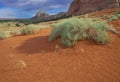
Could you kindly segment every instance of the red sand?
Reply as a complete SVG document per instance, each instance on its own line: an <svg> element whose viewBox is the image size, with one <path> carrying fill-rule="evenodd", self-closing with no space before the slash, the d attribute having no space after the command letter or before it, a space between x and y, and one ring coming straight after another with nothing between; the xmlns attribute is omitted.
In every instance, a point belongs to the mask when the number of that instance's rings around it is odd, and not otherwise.
<svg viewBox="0 0 120 82"><path fill-rule="evenodd" d="M0 82L120 82L120 37L116 35L112 34L113 38L113 40L110 45L98 45L95 43L91 41L80 41L75 47L71 48L66 48L61 45L60 40L55 41L53 42L49 42L48 39L51 29L49 28L50 29L46 29L40 30L39 34L25 36L21 36L15 37L5 40L0 40ZM120 29L120 20L112 22L117 29ZM21 64L20 61L22 61L26 64Z"/></svg>

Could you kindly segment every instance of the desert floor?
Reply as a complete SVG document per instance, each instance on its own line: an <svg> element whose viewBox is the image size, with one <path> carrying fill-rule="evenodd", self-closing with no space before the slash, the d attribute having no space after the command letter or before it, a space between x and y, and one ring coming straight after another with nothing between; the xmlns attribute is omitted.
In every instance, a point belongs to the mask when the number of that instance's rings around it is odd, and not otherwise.
<svg viewBox="0 0 120 82"><path fill-rule="evenodd" d="M48 29L43 29L39 31L40 32L34 35L23 36L19 36L11 38L4 40L0 40L0 82L120 82L120 36L115 35L110 33L112 37L111 43L108 45L99 45L95 43L92 41L79 41L77 45L76 46L71 48L67 48L62 46L59 39L53 42L49 42L48 39L49 36L51 31L51 28L46 28ZM110 23L116 28L116 29L120 31L120 20L117 20Z"/></svg>

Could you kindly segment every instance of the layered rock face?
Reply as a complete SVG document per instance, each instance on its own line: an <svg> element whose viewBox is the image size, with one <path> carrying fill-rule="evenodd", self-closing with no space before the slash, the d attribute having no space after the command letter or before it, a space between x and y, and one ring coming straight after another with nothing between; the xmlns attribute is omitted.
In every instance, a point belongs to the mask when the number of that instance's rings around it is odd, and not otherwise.
<svg viewBox="0 0 120 82"><path fill-rule="evenodd" d="M118 0L73 0L72 4L71 5L67 14L70 15L74 15L72 14L76 15L80 14L84 14L95 11L109 8L119 7L119 3L120 1Z"/></svg>

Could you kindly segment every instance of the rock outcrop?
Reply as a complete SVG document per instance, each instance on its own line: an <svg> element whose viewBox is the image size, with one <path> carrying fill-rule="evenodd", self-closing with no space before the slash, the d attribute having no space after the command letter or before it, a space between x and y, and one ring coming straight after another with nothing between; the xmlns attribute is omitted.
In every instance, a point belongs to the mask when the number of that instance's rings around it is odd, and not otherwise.
<svg viewBox="0 0 120 82"><path fill-rule="evenodd" d="M52 15L48 17L46 17L46 19L51 20L58 19L66 17L66 12L61 12L55 15Z"/></svg>
<svg viewBox="0 0 120 82"><path fill-rule="evenodd" d="M32 19L36 20L36 19L45 21L50 20L55 20L66 17L66 12L61 12L57 14L53 15L50 15L42 11L43 12L39 11L41 12L38 12L35 16L30 19Z"/></svg>
<svg viewBox="0 0 120 82"><path fill-rule="evenodd" d="M39 11L34 17L31 18L34 19L40 19L51 16L47 13L43 11Z"/></svg>
<svg viewBox="0 0 120 82"><path fill-rule="evenodd" d="M96 11L109 8L119 7L120 0L73 0L73 1L69 9L67 14L70 15L75 15L86 14L87 13Z"/></svg>

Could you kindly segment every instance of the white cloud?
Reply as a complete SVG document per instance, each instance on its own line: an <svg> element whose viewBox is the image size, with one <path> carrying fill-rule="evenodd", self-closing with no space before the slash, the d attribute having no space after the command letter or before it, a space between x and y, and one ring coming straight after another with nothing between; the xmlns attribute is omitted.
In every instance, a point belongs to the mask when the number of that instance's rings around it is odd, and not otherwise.
<svg viewBox="0 0 120 82"><path fill-rule="evenodd" d="M26 17L30 17L34 15L32 14L34 14L38 11L41 10L45 11L49 13L55 13L55 14L59 12L66 11L67 11L72 0L0 0L0 3L4 5L3 8L0 8L0 18L7 17L9 18L14 17L14 18L17 17L24 17L22 18Z"/></svg>
<svg viewBox="0 0 120 82"><path fill-rule="evenodd" d="M42 4L47 2L48 1L50 0L18 0L16 4L18 6L24 6L32 4L36 4L41 3Z"/></svg>
<svg viewBox="0 0 120 82"><path fill-rule="evenodd" d="M2 8L4 9L0 9L0 18L16 18L17 14L17 12L9 8Z"/></svg>

